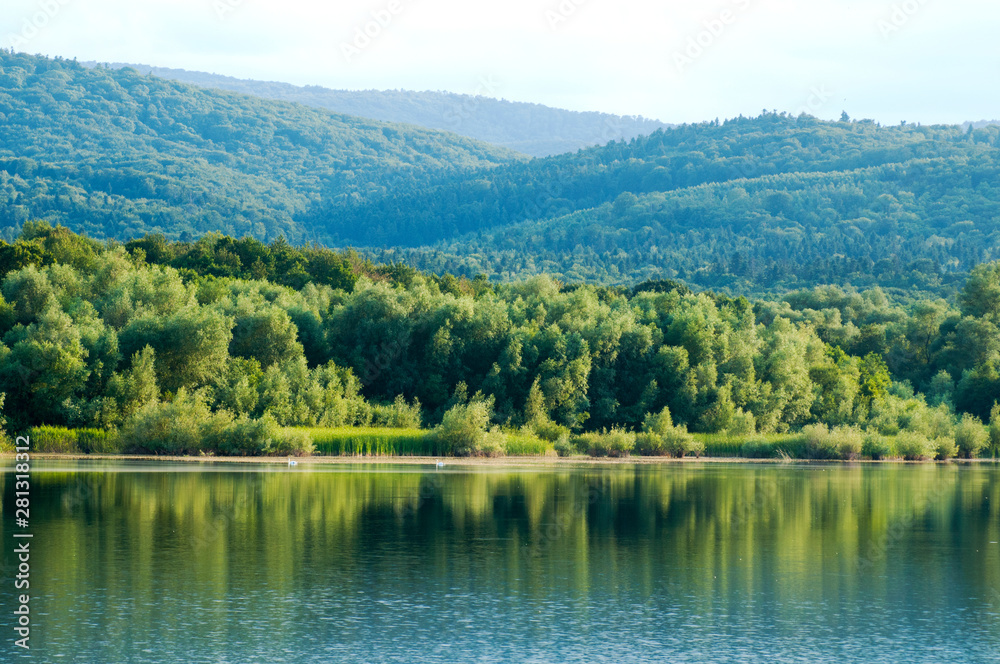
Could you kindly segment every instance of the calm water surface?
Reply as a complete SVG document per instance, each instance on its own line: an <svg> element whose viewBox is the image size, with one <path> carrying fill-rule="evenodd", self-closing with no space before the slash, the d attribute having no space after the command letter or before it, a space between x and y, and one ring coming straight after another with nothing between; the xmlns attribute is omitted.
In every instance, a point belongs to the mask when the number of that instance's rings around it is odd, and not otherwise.
<svg viewBox="0 0 1000 664"><path fill-rule="evenodd" d="M749 465L731 464L503 469L493 467L343 466L184 465L37 461L32 496L32 661L101 663L444 662L1000 662L1000 467L949 465ZM11 515L13 476L0 475L4 490L4 646L0 661L11 661Z"/></svg>

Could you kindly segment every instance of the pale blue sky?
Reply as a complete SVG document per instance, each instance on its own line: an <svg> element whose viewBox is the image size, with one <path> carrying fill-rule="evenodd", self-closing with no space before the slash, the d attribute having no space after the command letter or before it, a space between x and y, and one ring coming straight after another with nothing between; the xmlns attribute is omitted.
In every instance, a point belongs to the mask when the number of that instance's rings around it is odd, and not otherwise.
<svg viewBox="0 0 1000 664"><path fill-rule="evenodd" d="M1000 20L1000 4L992 0L825 0L725 0L698 2L627 0L365 0L350 2L225 0L4 0L0 15L0 41L16 50L88 60L133 62L335 88L445 90L542 103L563 108L643 115L669 122L687 122L757 113L765 108L837 118L841 111L891 124L904 120L927 123L1000 118L1000 52L995 43ZM357 37L367 27L373 38Z"/></svg>

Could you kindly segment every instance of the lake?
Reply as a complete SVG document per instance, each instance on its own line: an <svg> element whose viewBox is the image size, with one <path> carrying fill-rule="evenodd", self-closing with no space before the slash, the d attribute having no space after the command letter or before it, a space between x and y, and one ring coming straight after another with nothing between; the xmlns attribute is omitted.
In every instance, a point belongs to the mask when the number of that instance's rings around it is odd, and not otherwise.
<svg viewBox="0 0 1000 664"><path fill-rule="evenodd" d="M679 463L662 465L448 466L204 464L36 460L32 488L32 661L47 662L233 662L980 662L1000 662L1000 467L993 465L883 465ZM5 662L11 657L13 475L8 471L3 481Z"/></svg>

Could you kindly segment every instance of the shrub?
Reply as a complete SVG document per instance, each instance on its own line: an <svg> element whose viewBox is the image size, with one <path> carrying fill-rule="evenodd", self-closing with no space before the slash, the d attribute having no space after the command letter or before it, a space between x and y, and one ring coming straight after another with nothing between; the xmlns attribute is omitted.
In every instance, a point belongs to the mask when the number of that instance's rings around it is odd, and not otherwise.
<svg viewBox="0 0 1000 664"><path fill-rule="evenodd" d="M960 455L965 458L975 458L988 446L989 436L981 421L973 415L965 413L955 429L955 439Z"/></svg>
<svg viewBox="0 0 1000 664"><path fill-rule="evenodd" d="M374 405L371 410L372 415L371 420L372 426L377 427L405 429L419 429L422 424L422 412L421 405L418 399L414 398L413 403L409 404L402 395L398 395L392 405Z"/></svg>
<svg viewBox="0 0 1000 664"><path fill-rule="evenodd" d="M757 426L755 416L751 413L738 408L735 411L726 430L727 434L734 437L753 435L756 431Z"/></svg>
<svg viewBox="0 0 1000 664"><path fill-rule="evenodd" d="M834 443L834 447L839 458L846 460L854 460L860 458L863 446L863 437L861 432L858 428L842 426L831 430L831 434Z"/></svg>
<svg viewBox="0 0 1000 664"><path fill-rule="evenodd" d="M893 451L891 443L886 437L874 432L869 432L863 437L861 452L862 456L870 458L874 460L879 460L892 457Z"/></svg>
<svg viewBox="0 0 1000 664"><path fill-rule="evenodd" d="M953 414L945 404L932 408L928 407L916 408L905 429L919 432L932 440L944 437L953 438L955 425Z"/></svg>
<svg viewBox="0 0 1000 664"><path fill-rule="evenodd" d="M941 460L946 460L955 457L959 451L954 438L943 436L934 440L933 445L936 453L934 458Z"/></svg>
<svg viewBox="0 0 1000 664"><path fill-rule="evenodd" d="M171 402L147 404L127 421L120 434L120 448L130 452L158 454L189 455L207 452L229 455L300 455L313 453L312 440L306 432L283 429L269 412L257 420L243 416L236 420L226 411L213 412L209 409L203 393L189 393L182 387Z"/></svg>
<svg viewBox="0 0 1000 664"><path fill-rule="evenodd" d="M290 455L299 456L310 454L315 450L312 441L306 431L282 428L270 413L266 413L261 418L256 420L242 416L224 427L213 432L215 437L204 440L204 450L228 456L266 456L271 455L286 456Z"/></svg>
<svg viewBox="0 0 1000 664"><path fill-rule="evenodd" d="M145 405L126 422L121 431L122 448L128 452L139 453L183 455L196 454L205 449L205 441L217 440L232 418L227 412L211 413L203 393L190 393L181 387L171 402L154 402Z"/></svg>
<svg viewBox="0 0 1000 664"><path fill-rule="evenodd" d="M810 458L817 459L856 459L861 455L863 443L861 431L855 427L840 426L830 430L825 424L814 424L802 428L803 453Z"/></svg>
<svg viewBox="0 0 1000 664"><path fill-rule="evenodd" d="M570 436L567 434L560 437L554 444L554 448L558 456L563 457L567 457L579 453L578 447L570 440Z"/></svg>
<svg viewBox="0 0 1000 664"><path fill-rule="evenodd" d="M570 429L564 426L547 419L537 418L529 424L535 435L544 440L552 442L556 442L563 437L569 438L570 433Z"/></svg>
<svg viewBox="0 0 1000 664"><path fill-rule="evenodd" d="M616 427L609 431L597 432L583 434L577 438L577 444L580 448L585 449L587 454L594 457L626 457L634 449L636 442L636 434Z"/></svg>
<svg viewBox="0 0 1000 664"><path fill-rule="evenodd" d="M907 460L924 460L932 458L936 454L936 450L929 439L921 433L913 431L903 431L896 437L895 444L897 454Z"/></svg>
<svg viewBox="0 0 1000 664"><path fill-rule="evenodd" d="M498 457L503 455L508 445L508 436L499 427L495 426L487 430L480 447L476 452L475 456L494 457Z"/></svg>
<svg viewBox="0 0 1000 664"><path fill-rule="evenodd" d="M636 436L635 451L642 455L649 456L663 456L667 455L680 458L688 454L699 456L703 453L705 448L704 444L697 440L689 433L684 425L673 425L669 409L665 407L659 413L646 415L643 427L643 432Z"/></svg>
<svg viewBox="0 0 1000 664"><path fill-rule="evenodd" d="M641 432L636 436L635 451L639 454L645 456L663 456L669 454L667 450L662 436L649 432Z"/></svg>
<svg viewBox="0 0 1000 664"><path fill-rule="evenodd" d="M492 412L492 401L477 399L467 404L457 404L446 412L441 423L433 432L445 453L457 456L496 456L502 452L505 436L497 429L487 431Z"/></svg>

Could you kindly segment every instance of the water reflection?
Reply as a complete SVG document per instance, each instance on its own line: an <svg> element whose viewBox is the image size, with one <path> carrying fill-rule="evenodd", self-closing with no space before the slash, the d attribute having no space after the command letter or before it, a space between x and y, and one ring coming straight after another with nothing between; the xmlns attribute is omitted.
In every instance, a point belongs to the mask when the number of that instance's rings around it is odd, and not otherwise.
<svg viewBox="0 0 1000 664"><path fill-rule="evenodd" d="M997 661L1000 650L1000 468L950 465L850 466L673 465L536 469L373 467L188 466L59 464L35 475L33 500L35 625L32 646L47 661L113 662L538 661ZM4 506L12 504L12 475L5 475Z"/></svg>

